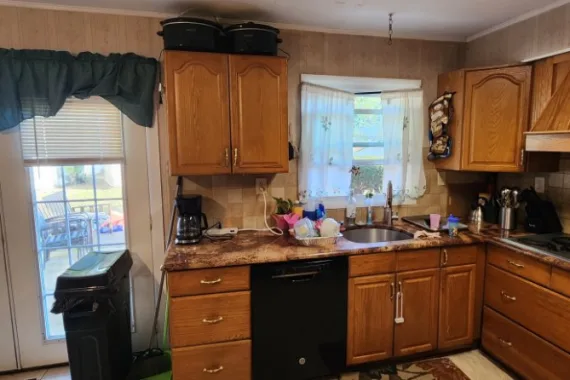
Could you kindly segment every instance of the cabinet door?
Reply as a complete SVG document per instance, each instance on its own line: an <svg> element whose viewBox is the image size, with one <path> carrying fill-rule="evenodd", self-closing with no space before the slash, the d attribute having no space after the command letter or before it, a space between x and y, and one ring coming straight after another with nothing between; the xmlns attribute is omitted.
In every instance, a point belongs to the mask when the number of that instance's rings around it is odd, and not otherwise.
<svg viewBox="0 0 570 380"><path fill-rule="evenodd" d="M395 323L394 356L402 356L435 350L437 346L439 275L439 268L426 270L398 273L397 278L397 305L396 321L400 318L404 321Z"/></svg>
<svg viewBox="0 0 570 380"><path fill-rule="evenodd" d="M376 361L388 358L392 355L394 316L395 278L393 274L380 275L354 278L349 279L348 300L347 362L350 365Z"/></svg>
<svg viewBox="0 0 570 380"><path fill-rule="evenodd" d="M467 345L473 342L474 330L476 271L476 264L442 268L441 273L440 308L439 317L439 336L438 347L441 349Z"/></svg>
<svg viewBox="0 0 570 380"><path fill-rule="evenodd" d="M287 104L288 100L287 91L287 62L285 58L273 57L230 55L230 62L232 147L233 173L275 173L288 171L288 117Z"/></svg>
<svg viewBox="0 0 570 380"><path fill-rule="evenodd" d="M228 55L220 54L168 51L165 54L164 64L170 156L170 175L199 175L231 173L230 158L229 90L228 83Z"/></svg>
<svg viewBox="0 0 570 380"><path fill-rule="evenodd" d="M528 128L531 75L531 66L518 66L508 68L472 71L466 73L463 145L462 164L462 170L509 172L519 172L524 170L523 160L524 156L523 134Z"/></svg>

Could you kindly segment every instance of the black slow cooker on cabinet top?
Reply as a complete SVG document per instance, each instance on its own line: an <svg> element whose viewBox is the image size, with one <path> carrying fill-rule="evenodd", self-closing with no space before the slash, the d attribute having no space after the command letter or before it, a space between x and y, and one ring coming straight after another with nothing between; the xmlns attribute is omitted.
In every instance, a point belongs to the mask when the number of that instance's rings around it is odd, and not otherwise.
<svg viewBox="0 0 570 380"><path fill-rule="evenodd" d="M283 41L279 38L280 30L270 26L249 22L229 26L225 29L218 23L204 19L188 17L178 17L160 21L163 28L158 34L163 37L165 50L178 50L212 52L263 55L278 55L278 44Z"/></svg>

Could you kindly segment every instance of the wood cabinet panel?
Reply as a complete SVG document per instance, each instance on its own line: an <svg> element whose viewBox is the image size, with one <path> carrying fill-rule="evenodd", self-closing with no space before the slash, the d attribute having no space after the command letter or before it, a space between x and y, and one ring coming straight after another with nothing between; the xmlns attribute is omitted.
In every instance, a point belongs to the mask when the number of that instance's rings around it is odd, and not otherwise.
<svg viewBox="0 0 570 380"><path fill-rule="evenodd" d="M568 379L570 364L570 355L544 340L531 332L511 321L489 308L485 307L484 312L484 325L482 337L482 344L484 348L500 360L525 378L532 379Z"/></svg>
<svg viewBox="0 0 570 380"><path fill-rule="evenodd" d="M461 265L470 264L476 263L477 259L477 255L479 250L484 249L484 245L479 245L464 246L456 247L452 247L442 248L441 257L441 266L445 267Z"/></svg>
<svg viewBox="0 0 570 380"><path fill-rule="evenodd" d="M170 341L172 347L178 347L198 345L219 342L247 339L251 337L250 318L251 303L249 290L244 292L226 293L186 297L175 297L171 299L170 324Z"/></svg>
<svg viewBox="0 0 570 380"><path fill-rule="evenodd" d="M351 365L381 360L391 357L393 352L394 316L395 278L394 274L352 278L348 280L348 320L347 343L347 364Z"/></svg>
<svg viewBox="0 0 570 380"><path fill-rule="evenodd" d="M462 170L468 170L495 171L500 172L519 172L524 170L523 159L524 155L523 132L528 130L528 114L530 98L531 66L518 66L514 67L487 70L467 71L465 79L464 129L462 139L463 150L462 161Z"/></svg>
<svg viewBox="0 0 570 380"><path fill-rule="evenodd" d="M565 350L570 352L570 331L568 327L570 323L570 299L559 294L488 264L486 275L485 304L550 342Z"/></svg>
<svg viewBox="0 0 570 380"><path fill-rule="evenodd" d="M441 284L439 308L439 333L438 346L440 349L456 347L473 343L474 335L475 299L476 285L476 265L474 264L460 266L443 268L441 271Z"/></svg>
<svg viewBox="0 0 570 380"><path fill-rule="evenodd" d="M424 269L435 268L440 266L440 248L431 248L433 249L428 249L408 251L397 252L396 259L397 257L397 271L399 272Z"/></svg>
<svg viewBox="0 0 570 380"><path fill-rule="evenodd" d="M251 380L251 340L241 340L243 341L230 342L206 345L194 347L174 348L172 351L172 358L173 380L208 380L212 379L221 380Z"/></svg>
<svg viewBox="0 0 570 380"><path fill-rule="evenodd" d="M551 270L550 265L538 261L532 258L506 248L493 246L490 245L488 249L488 262L493 265L542 285L548 286L550 284Z"/></svg>
<svg viewBox="0 0 570 380"><path fill-rule="evenodd" d="M400 312L396 317L403 317L403 323L396 323L394 331L394 356L402 356L434 350L437 348L438 310L439 286L439 269L430 269L418 271L398 273L397 278L397 300Z"/></svg>
<svg viewBox="0 0 570 380"><path fill-rule="evenodd" d="M387 273L396 272L396 252L385 252L387 253L370 254L354 256L349 256L349 276L352 277Z"/></svg>
<svg viewBox="0 0 570 380"><path fill-rule="evenodd" d="M228 66L227 55L221 54L170 51L166 51L164 61L165 86L167 106L168 132L170 156L170 174L175 175L225 174L232 172L229 159L230 147Z"/></svg>
<svg viewBox="0 0 570 380"><path fill-rule="evenodd" d="M168 289L171 297L218 293L245 290L250 288L250 266L241 266L239 267L230 267L171 272L168 275Z"/></svg>
<svg viewBox="0 0 570 380"><path fill-rule="evenodd" d="M563 294L570 297L570 272L560 269L556 267L553 267L552 270L551 282L550 287L554 290Z"/></svg>
<svg viewBox="0 0 570 380"><path fill-rule="evenodd" d="M230 55L231 116L231 133L234 163L233 168L233 173L275 173L288 171L288 132L287 87L288 83L287 74L287 60L280 57L270 57L235 55Z"/></svg>

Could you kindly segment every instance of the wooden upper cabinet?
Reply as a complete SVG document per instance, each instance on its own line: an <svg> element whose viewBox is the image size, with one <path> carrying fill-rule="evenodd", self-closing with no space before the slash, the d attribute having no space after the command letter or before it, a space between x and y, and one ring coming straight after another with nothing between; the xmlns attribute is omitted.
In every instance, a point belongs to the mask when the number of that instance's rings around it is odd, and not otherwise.
<svg viewBox="0 0 570 380"><path fill-rule="evenodd" d="M391 274L360 277L349 279L348 300L347 362L350 365L358 364L386 359L392 356L393 348L394 318L395 286L395 275Z"/></svg>
<svg viewBox="0 0 570 380"><path fill-rule="evenodd" d="M439 269L423 270L399 273L397 275L397 289L398 293L396 302L399 302L395 318L402 317L404 322L396 322L394 334L394 356L402 356L435 350L437 346L438 312L439 282Z"/></svg>
<svg viewBox="0 0 570 380"><path fill-rule="evenodd" d="M287 67L286 59L279 57L268 57L237 55L230 55L231 114L232 156L234 163L234 173L275 173L288 171L288 154Z"/></svg>
<svg viewBox="0 0 570 380"><path fill-rule="evenodd" d="M464 153L462 157L462 166L464 170L507 172L513 172L524 171L524 157L523 134L529 127L528 119L530 102L531 66L520 66L507 68L466 72L465 113L463 139Z"/></svg>
<svg viewBox="0 0 570 380"><path fill-rule="evenodd" d="M529 129L529 116L532 66L528 65L485 69L466 69L440 75L438 82L438 91L440 95L447 91L456 93L453 99L455 112L448 127L448 132L452 140L452 153L449 158L436 160L435 165L439 169L492 172L520 172L525 170L525 158L523 133Z"/></svg>
<svg viewBox="0 0 570 380"><path fill-rule="evenodd" d="M219 54L166 51L164 61L165 84L170 152L170 175L198 175L231 173L230 156L229 102L228 63L227 55Z"/></svg>
<svg viewBox="0 0 570 380"><path fill-rule="evenodd" d="M439 310L439 331L438 348L442 349L462 346L467 345L472 343L474 338L474 326L476 290L476 264L470 264L468 265L446 267L441 270L441 282Z"/></svg>

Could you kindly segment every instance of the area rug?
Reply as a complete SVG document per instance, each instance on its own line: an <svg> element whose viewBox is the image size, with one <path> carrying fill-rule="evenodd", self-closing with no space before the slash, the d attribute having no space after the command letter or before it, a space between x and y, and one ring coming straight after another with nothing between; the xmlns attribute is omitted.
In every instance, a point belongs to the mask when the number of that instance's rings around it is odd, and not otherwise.
<svg viewBox="0 0 570 380"><path fill-rule="evenodd" d="M449 358L436 358L417 362L394 365L388 365L362 372L357 375L345 375L336 379L365 380L470 380Z"/></svg>

